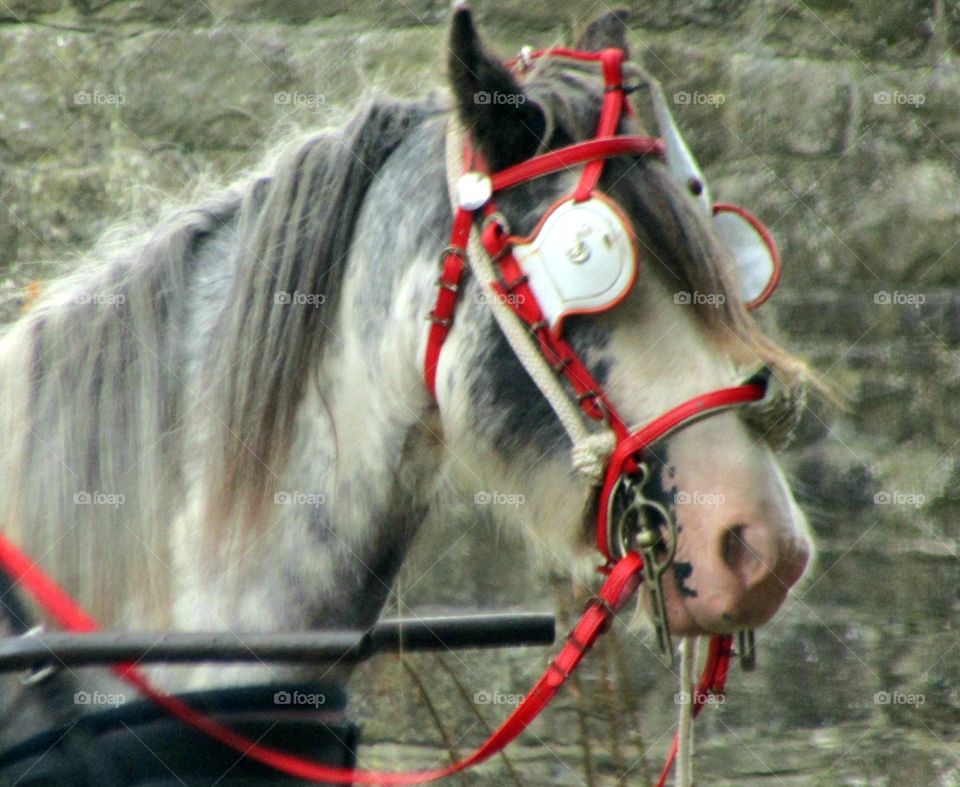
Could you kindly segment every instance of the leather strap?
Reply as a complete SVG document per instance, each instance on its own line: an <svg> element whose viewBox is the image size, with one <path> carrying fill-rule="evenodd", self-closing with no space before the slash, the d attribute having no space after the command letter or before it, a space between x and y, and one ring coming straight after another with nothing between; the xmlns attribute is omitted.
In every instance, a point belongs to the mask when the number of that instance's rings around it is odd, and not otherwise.
<svg viewBox="0 0 960 787"><path fill-rule="evenodd" d="M465 269L466 247L473 219L471 212L461 209L456 212L449 246L442 252L441 269L437 282L438 291L436 303L428 318L431 322L427 343L425 358L425 383L432 396L435 398L436 375L440 352L451 327L457 302L459 290Z"/></svg>
<svg viewBox="0 0 960 787"><path fill-rule="evenodd" d="M521 703L491 736L469 756L447 767L420 772L398 773L332 767L262 745L229 727L196 710L181 699L167 694L155 687L135 664L115 664L110 668L120 679L135 687L156 705L183 722L244 756L292 776L337 784L409 785L442 779L490 758L516 738L550 702L596 640L607 628L615 615L632 597L639 586L643 560L637 553L631 553L614 566L597 597L589 605L551 665ZM43 609L63 627L69 631L88 632L98 630L97 622L37 565L0 533L0 566L9 573L14 583L26 587Z"/></svg>
<svg viewBox="0 0 960 787"><path fill-rule="evenodd" d="M616 134L622 113L624 96L622 80L622 64L624 53L619 49L604 49L600 53L605 82L605 92L596 137L603 138ZM589 198L601 176L604 160L600 159L592 161L586 165L579 184L574 194L574 201L581 202Z"/></svg>
<svg viewBox="0 0 960 787"><path fill-rule="evenodd" d="M665 148L659 138L637 135L619 135L595 138L541 154L490 176L494 193L533 179L591 161L626 155L663 157Z"/></svg>

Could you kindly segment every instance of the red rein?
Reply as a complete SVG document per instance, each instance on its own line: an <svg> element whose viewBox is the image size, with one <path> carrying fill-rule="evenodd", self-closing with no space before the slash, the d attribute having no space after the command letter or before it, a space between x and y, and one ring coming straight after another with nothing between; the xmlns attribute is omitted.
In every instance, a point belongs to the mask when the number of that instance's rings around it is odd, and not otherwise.
<svg viewBox="0 0 960 787"><path fill-rule="evenodd" d="M597 597L593 600L569 635L562 649L523 701L493 734L469 756L445 768L417 772L397 773L332 767L262 745L197 711L181 700L155 688L141 670L133 664L115 664L110 668L121 679L136 688L170 715L246 757L294 777L339 784L390 785L418 784L445 778L488 759L511 743L546 707L598 638L609 627L613 617L633 596L639 586L643 560L635 553L631 553L614 566ZM86 633L98 630L97 622L32 561L0 534L0 562L15 584L27 588L40 606L65 630ZM697 713L707 695L722 693L731 654L731 637L713 637L707 663L694 700ZM661 778L662 785L676 755L676 739Z"/></svg>

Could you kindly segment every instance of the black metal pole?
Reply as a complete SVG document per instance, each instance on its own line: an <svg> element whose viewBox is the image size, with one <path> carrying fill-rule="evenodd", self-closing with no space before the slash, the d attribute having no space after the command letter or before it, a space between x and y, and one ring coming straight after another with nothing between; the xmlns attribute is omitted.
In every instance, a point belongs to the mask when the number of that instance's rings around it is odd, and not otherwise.
<svg viewBox="0 0 960 787"><path fill-rule="evenodd" d="M390 619L378 622L369 632L348 630L270 633L182 633L102 632L75 634L52 632L0 638L0 672L47 666L76 666L130 662L146 663L225 662L307 662L311 663L358 662L382 652L479 648L552 644L555 636L555 619L549 614L523 613L455 616L450 617Z"/></svg>
<svg viewBox="0 0 960 787"><path fill-rule="evenodd" d="M43 633L0 639L0 671L21 669L39 666L75 666L124 662L195 662L300 661L331 662L345 659L360 660L369 649L369 641L362 632L346 631L271 633L180 633L100 632L79 634Z"/></svg>
<svg viewBox="0 0 960 787"><path fill-rule="evenodd" d="M511 647L552 644L555 640L556 618L551 614L529 613L519 613L398 619L386 619L377 624L370 633L374 652L405 650L439 650L465 648Z"/></svg>

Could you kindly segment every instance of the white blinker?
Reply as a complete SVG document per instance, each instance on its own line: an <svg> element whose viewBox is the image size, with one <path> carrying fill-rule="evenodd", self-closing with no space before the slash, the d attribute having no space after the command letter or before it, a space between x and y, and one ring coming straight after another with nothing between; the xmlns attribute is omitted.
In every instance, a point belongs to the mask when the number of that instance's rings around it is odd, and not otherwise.
<svg viewBox="0 0 960 787"><path fill-rule="evenodd" d="M532 237L515 242L513 252L552 330L558 334L561 322L566 315L601 312L611 308L626 296L636 279L638 268L638 255L634 237L628 223L616 207L599 195L577 203L571 198L559 202L549 211Z"/></svg>
<svg viewBox="0 0 960 787"><path fill-rule="evenodd" d="M693 155L684 140L671 113L660 85L655 81L651 81L651 95L659 129L665 148L666 163L671 177L708 216L712 216L718 235L730 250L736 270L742 302L750 309L764 302L775 288L780 276L780 259L776 244L762 223L751 214L737 206L722 204L712 205L707 183Z"/></svg>
<svg viewBox="0 0 960 787"><path fill-rule="evenodd" d="M714 221L717 232L721 239L730 249L735 267L742 301L748 308L753 308L764 302L776 287L780 273L780 262L779 253L772 238L760 221L743 209L736 206L719 204L714 207Z"/></svg>

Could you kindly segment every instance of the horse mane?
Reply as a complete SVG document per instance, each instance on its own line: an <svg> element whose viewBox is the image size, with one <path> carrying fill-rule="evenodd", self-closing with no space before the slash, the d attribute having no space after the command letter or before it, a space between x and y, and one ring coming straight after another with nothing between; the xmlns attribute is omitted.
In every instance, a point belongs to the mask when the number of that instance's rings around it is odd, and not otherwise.
<svg viewBox="0 0 960 787"><path fill-rule="evenodd" d="M209 507L205 514L214 536L218 524L253 525L271 496L291 442L295 416L308 379L307 371L316 367L319 354L331 337L330 326L362 202L376 174L407 134L431 113L421 105L377 102L358 112L339 133L310 138L282 162L261 200L251 200L241 209L237 231L240 241L238 273L228 296L232 308L225 310L216 331L211 356L209 406L219 428L214 431L205 478ZM293 298L295 294L317 296L312 306L278 306L277 295Z"/></svg>
<svg viewBox="0 0 960 787"><path fill-rule="evenodd" d="M398 143L432 111L429 106L374 99L356 111L339 131L315 133L279 154L267 175L247 179L200 204L170 213L145 239L120 230L100 242L71 273L46 284L36 305L0 334L0 525L98 616L133 627L167 625L171 556L170 531L186 499L182 462L188 411L199 406L214 441L205 480L213 485L209 498L226 504L235 488L248 500L273 477L264 467L277 467L289 439L310 361L325 346L355 222L369 185ZM201 340L184 334L189 304L203 303L208 283L194 265L200 254L238 255L227 300L213 305L220 314L204 357L216 360L203 372L201 390L190 390L183 345ZM320 308L282 308L273 303L276 291L325 294ZM123 607L132 598L143 599L142 609Z"/></svg>

